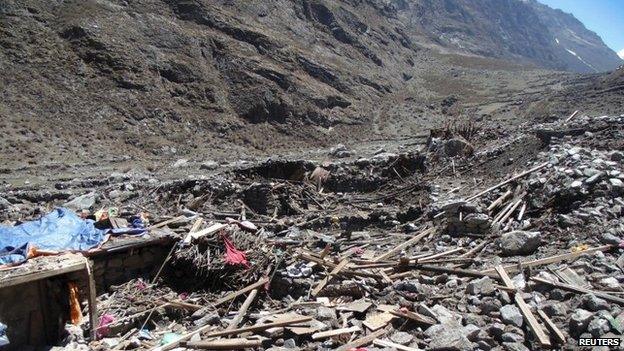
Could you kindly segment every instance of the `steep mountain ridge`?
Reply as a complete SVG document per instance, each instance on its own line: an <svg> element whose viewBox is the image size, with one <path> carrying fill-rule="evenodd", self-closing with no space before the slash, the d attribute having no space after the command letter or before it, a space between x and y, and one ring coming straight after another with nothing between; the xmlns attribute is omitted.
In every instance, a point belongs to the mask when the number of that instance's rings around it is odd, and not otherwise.
<svg viewBox="0 0 624 351"><path fill-rule="evenodd" d="M458 118L508 118L518 102L505 96L529 96L568 77L568 73L544 71L538 67L568 68L560 57L543 16L532 10L536 3L517 0L415 0L278 0L274 1L188 0L93 0L79 1L7 0L0 3L0 58L2 97L0 103L1 161L16 163L111 161L122 159L175 158L190 155L210 157L237 154L285 152L339 142L413 135ZM568 36L558 34L562 43L584 55ZM582 55L593 66L602 67L600 63ZM523 11L521 16L509 15L518 9Z"/></svg>
<svg viewBox="0 0 624 351"><path fill-rule="evenodd" d="M418 0L411 2L405 1L401 3L402 14L413 27L418 28L440 45L489 57L495 57L518 60L548 68L586 73L600 72L613 70L623 63L616 53L605 45L599 36L587 29L575 17L560 10L555 10L534 0Z"/></svg>

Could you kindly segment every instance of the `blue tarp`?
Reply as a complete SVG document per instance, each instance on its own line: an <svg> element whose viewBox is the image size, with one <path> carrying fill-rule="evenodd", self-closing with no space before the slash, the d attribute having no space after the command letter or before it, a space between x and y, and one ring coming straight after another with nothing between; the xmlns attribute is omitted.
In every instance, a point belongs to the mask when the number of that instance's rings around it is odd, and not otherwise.
<svg viewBox="0 0 624 351"><path fill-rule="evenodd" d="M14 227L0 226L0 265L13 264L25 261L28 257L28 252L32 249L54 252L71 251L86 251L98 246L105 241L107 231L95 228L93 221L80 218L73 211L63 208L58 208L38 220L23 223Z"/></svg>

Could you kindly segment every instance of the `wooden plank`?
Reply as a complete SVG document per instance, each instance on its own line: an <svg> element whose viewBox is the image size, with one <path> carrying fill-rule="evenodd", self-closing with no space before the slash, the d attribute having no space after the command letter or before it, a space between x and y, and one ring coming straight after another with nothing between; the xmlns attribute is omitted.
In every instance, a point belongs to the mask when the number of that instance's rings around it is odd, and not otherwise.
<svg viewBox="0 0 624 351"><path fill-rule="evenodd" d="M363 346L367 345L371 343L376 339L382 336L386 333L386 329L381 329L368 335L361 338L355 340L338 348L337 351L346 351Z"/></svg>
<svg viewBox="0 0 624 351"><path fill-rule="evenodd" d="M254 326L245 327L232 330L217 331L208 333L205 337L210 338L231 335L236 335L251 332L256 332L278 327L280 327L312 321L312 317L300 317L285 321L253 325ZM189 333L183 335L178 339L165 345L153 348L152 351L163 351L170 350L177 347L195 335L199 334L215 327L211 325L207 325Z"/></svg>
<svg viewBox="0 0 624 351"><path fill-rule="evenodd" d="M543 330L541 326L526 303L522 297L520 293L516 293L514 297L515 302L533 334L542 346L551 346L550 340ZM501 279L507 288L511 289L515 289L514 285L512 281L501 264L495 267L495 268Z"/></svg>
<svg viewBox="0 0 624 351"><path fill-rule="evenodd" d="M489 241L484 240L479 244L474 247L467 252L459 256L459 257L464 258L468 258L479 253L489 242Z"/></svg>
<svg viewBox="0 0 624 351"><path fill-rule="evenodd" d="M516 209L522 202L522 197L520 197L520 199L516 201L509 211L502 216L498 221L499 222L494 221L493 224L498 223L502 224L503 223L514 213Z"/></svg>
<svg viewBox="0 0 624 351"><path fill-rule="evenodd" d="M564 122L564 124L566 124L572 120L579 112L579 110L575 110Z"/></svg>
<svg viewBox="0 0 624 351"><path fill-rule="evenodd" d="M537 310L538 314L545 324L547 328L550 332L552 336L554 336L555 341L559 344L566 344L566 339L564 335L561 331L554 323L546 314L546 313L539 309Z"/></svg>
<svg viewBox="0 0 624 351"><path fill-rule="evenodd" d="M416 260L416 263L427 263L438 258L450 255L458 252L463 250L464 249L460 247L458 248L457 248L446 251L431 255L420 258Z"/></svg>
<svg viewBox="0 0 624 351"><path fill-rule="evenodd" d="M316 263L323 266L334 269L337 265L337 264L321 259L304 250L300 250L302 251L298 253L298 257L305 260ZM347 268L343 268L339 273L339 275L354 276L366 277L373 278L377 280L381 280L383 279L380 275L367 272L363 271L354 271Z"/></svg>
<svg viewBox="0 0 624 351"><path fill-rule="evenodd" d="M204 221L202 217L199 217L194 223L189 231L189 232L183 240L183 243L187 244L191 243L192 239L192 234L198 231Z"/></svg>
<svg viewBox="0 0 624 351"><path fill-rule="evenodd" d="M147 228L148 230L160 228L172 223L180 221L185 219L187 217L183 215L182 215L170 219L153 225Z"/></svg>
<svg viewBox="0 0 624 351"><path fill-rule="evenodd" d="M398 245L392 249L381 255L377 257L372 260L373 262L377 262L394 256L404 249L413 245L424 238L424 237L428 235L435 229L429 228L405 242Z"/></svg>
<svg viewBox="0 0 624 351"><path fill-rule="evenodd" d="M90 336L92 341L96 341L97 321L97 298L96 287L95 282L88 259L85 258L85 273L87 281L87 296L89 313L90 329Z"/></svg>
<svg viewBox="0 0 624 351"><path fill-rule="evenodd" d="M353 326L353 327L337 329L322 332L318 332L313 334L312 337L313 340L318 340L328 338L339 335L353 333L361 331L361 328L357 326Z"/></svg>
<svg viewBox="0 0 624 351"><path fill-rule="evenodd" d="M248 292L258 288L267 283L270 280L266 277L262 277L259 281L248 286L242 289L235 292L233 292L218 300L212 305L217 306L233 299Z"/></svg>
<svg viewBox="0 0 624 351"><path fill-rule="evenodd" d="M571 285L557 282L552 282L548 280L536 277L532 277L531 280L540 283L545 284L557 288L581 294L593 294L601 298L611 302L617 303L624 306L624 299L619 297L614 296L609 294Z"/></svg>
<svg viewBox="0 0 624 351"><path fill-rule="evenodd" d="M521 296L521 294L515 294L514 299L524 318L531 330L533 334L541 345L545 347L550 347L551 345L550 339L548 337L544 332L541 326L533 314L530 308Z"/></svg>
<svg viewBox="0 0 624 351"><path fill-rule="evenodd" d="M365 319L362 324L367 328L371 330L371 331L375 331L384 327L390 323L396 317L390 313L386 312L382 312L380 313L372 314Z"/></svg>
<svg viewBox="0 0 624 351"><path fill-rule="evenodd" d="M605 245L597 247L587 249L587 250L563 254L548 257L540 259L533 260L522 262L515 264L504 266L505 271L510 272L516 272L522 268L539 266L577 258L582 255L592 253L598 251L608 251L614 247L611 245ZM481 273L491 275L492 273L496 273L496 269L492 268L485 270L481 271Z"/></svg>
<svg viewBox="0 0 624 351"><path fill-rule="evenodd" d="M514 286L513 282L506 272L502 265L499 265L495 267L496 272L498 273L503 283L507 288L515 290L515 286Z"/></svg>
<svg viewBox="0 0 624 351"><path fill-rule="evenodd" d="M322 279L316 287L312 290L311 295L313 296L317 296L320 292L332 278L336 275L346 266L348 262L348 261L347 257L338 263L338 264L327 276Z"/></svg>
<svg viewBox="0 0 624 351"><path fill-rule="evenodd" d="M196 232L192 232L188 234L186 238L184 240L185 243L189 243L193 240L197 239L203 236L211 234L219 231L227 227L230 224L216 223L204 229Z"/></svg>
<svg viewBox="0 0 624 351"><path fill-rule="evenodd" d="M514 193L510 190L507 190L505 193L498 198L489 206L488 206L487 210L490 212L504 201L508 198L507 197L511 196Z"/></svg>
<svg viewBox="0 0 624 351"><path fill-rule="evenodd" d="M466 269L452 268L447 267L430 265L420 264L416 264L414 265L410 265L405 268L435 272L453 274L458 276L475 277L479 278L484 277L490 277L497 278L498 276L495 272L483 271L479 271Z"/></svg>
<svg viewBox="0 0 624 351"><path fill-rule="evenodd" d="M564 282L570 285L574 285L579 286L585 288L590 288L591 286L584 278L579 275L574 271L568 267L563 267L559 269L552 271L556 276Z"/></svg>
<svg viewBox="0 0 624 351"><path fill-rule="evenodd" d="M66 266L61 267L52 269L47 269L39 271L31 271L27 273L20 275L12 276L8 275L0 279L0 288L4 288L31 282L69 273L77 272L81 271L85 269L85 263L81 261L79 262L70 264Z"/></svg>
<svg viewBox="0 0 624 351"><path fill-rule="evenodd" d="M314 318L310 317L301 317L288 320L262 324L257 324L252 326L229 330L220 331L208 333L205 338L213 337L217 337L231 335L236 335L249 332L255 332L277 327L287 326L311 321Z"/></svg>
<svg viewBox="0 0 624 351"><path fill-rule="evenodd" d="M397 310L393 311L390 311L390 313L396 316L411 320L418 323L426 325L432 325L437 324L436 320L426 316L420 314L416 312L405 310Z"/></svg>
<svg viewBox="0 0 624 351"><path fill-rule="evenodd" d="M403 351L422 351L419 349L406 346L392 342L384 340L378 339L376 339L372 341L374 345Z"/></svg>
<svg viewBox="0 0 624 351"><path fill-rule="evenodd" d="M348 311L352 312L363 313L367 311L372 305L372 303L368 301L361 299L359 300L353 301L349 303L342 305L336 307L336 310L341 311Z"/></svg>
<svg viewBox="0 0 624 351"><path fill-rule="evenodd" d="M232 330L238 327L238 326L246 314L248 309L253 302L258 293L258 289L257 288L253 290L252 290L242 305L237 314L230 323L226 329L227 330Z"/></svg>
<svg viewBox="0 0 624 351"><path fill-rule="evenodd" d="M549 164L546 162L541 164L519 174L497 184L468 198L467 197L466 201L471 201L498 188L514 181L536 171L545 167Z"/></svg>
<svg viewBox="0 0 624 351"><path fill-rule="evenodd" d="M235 338L236 339L205 340L201 341L189 342L185 343L185 347L193 349L223 350L235 350L252 348L254 349L259 348L262 344L262 340L256 339Z"/></svg>

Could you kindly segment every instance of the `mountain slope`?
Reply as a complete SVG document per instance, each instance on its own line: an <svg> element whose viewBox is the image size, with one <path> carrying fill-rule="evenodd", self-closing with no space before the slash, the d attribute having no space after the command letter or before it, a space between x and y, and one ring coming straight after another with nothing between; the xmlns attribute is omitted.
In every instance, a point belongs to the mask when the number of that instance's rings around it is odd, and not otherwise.
<svg viewBox="0 0 624 351"><path fill-rule="evenodd" d="M599 72L613 70L623 63L616 53L605 45L597 34L586 29L582 23L572 16L561 11L552 9L533 0L419 0L412 2L402 1L402 13L413 27L419 29L442 46L454 48L485 56L519 60L532 63L542 67L579 72Z"/></svg>
<svg viewBox="0 0 624 351"><path fill-rule="evenodd" d="M390 0L278 0L274 1L188 0L73 0L67 1L7 0L0 2L0 64L1 74L0 125L0 161L18 164L46 162L102 162L185 157L208 158L236 154L288 152L340 142L414 135L463 116L489 118L503 111L501 120L509 117L508 105L517 103L508 97L534 95L567 74L525 67L527 63L542 67L567 68L547 26L533 4L517 0ZM602 63L583 57L597 68ZM586 53L570 44L581 56ZM565 43L573 41L560 34Z"/></svg>

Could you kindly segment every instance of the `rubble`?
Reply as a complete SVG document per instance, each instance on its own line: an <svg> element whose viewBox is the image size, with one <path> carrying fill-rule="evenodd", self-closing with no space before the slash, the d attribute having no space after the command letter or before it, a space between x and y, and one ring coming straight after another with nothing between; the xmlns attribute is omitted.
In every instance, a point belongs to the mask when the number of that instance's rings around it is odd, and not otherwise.
<svg viewBox="0 0 624 351"><path fill-rule="evenodd" d="M439 143L465 146L441 158L434 141L421 150L375 150L373 154L337 147L330 153L336 160L288 160L288 158L226 163L184 163L165 172L182 172L183 176L157 180L158 174L118 173L104 179L71 179L56 183L53 191L29 185L2 192L0 207L3 224L10 227L45 214L47 207L72 203L75 210L107 228L127 228L139 216L145 219L145 232L140 238L121 236L109 240L139 251L137 243L157 239L161 230L174 240L157 261L157 252L148 248L139 254L125 253L109 259L105 271L93 273L97 277L108 273L124 281L97 287L97 325L85 318L79 325L65 327L70 336L58 344L69 349L165 350L216 347L266 350L368 348L475 350L574 348L579 335L601 337L620 332L624 299L620 295L622 277L623 200L618 183L624 180L623 157L581 133L572 135L550 134L547 143L535 135L572 126L601 134L621 129L622 116L591 119L580 116L564 125L561 121L496 140L493 145L485 146L479 140L469 140L474 150L465 152L467 145L441 136ZM129 277L124 267L148 262L151 268ZM42 263L49 257L29 258ZM97 338L91 338L89 332L97 330ZM11 325L7 324L7 335L11 338ZM111 254L102 248L100 255Z"/></svg>

